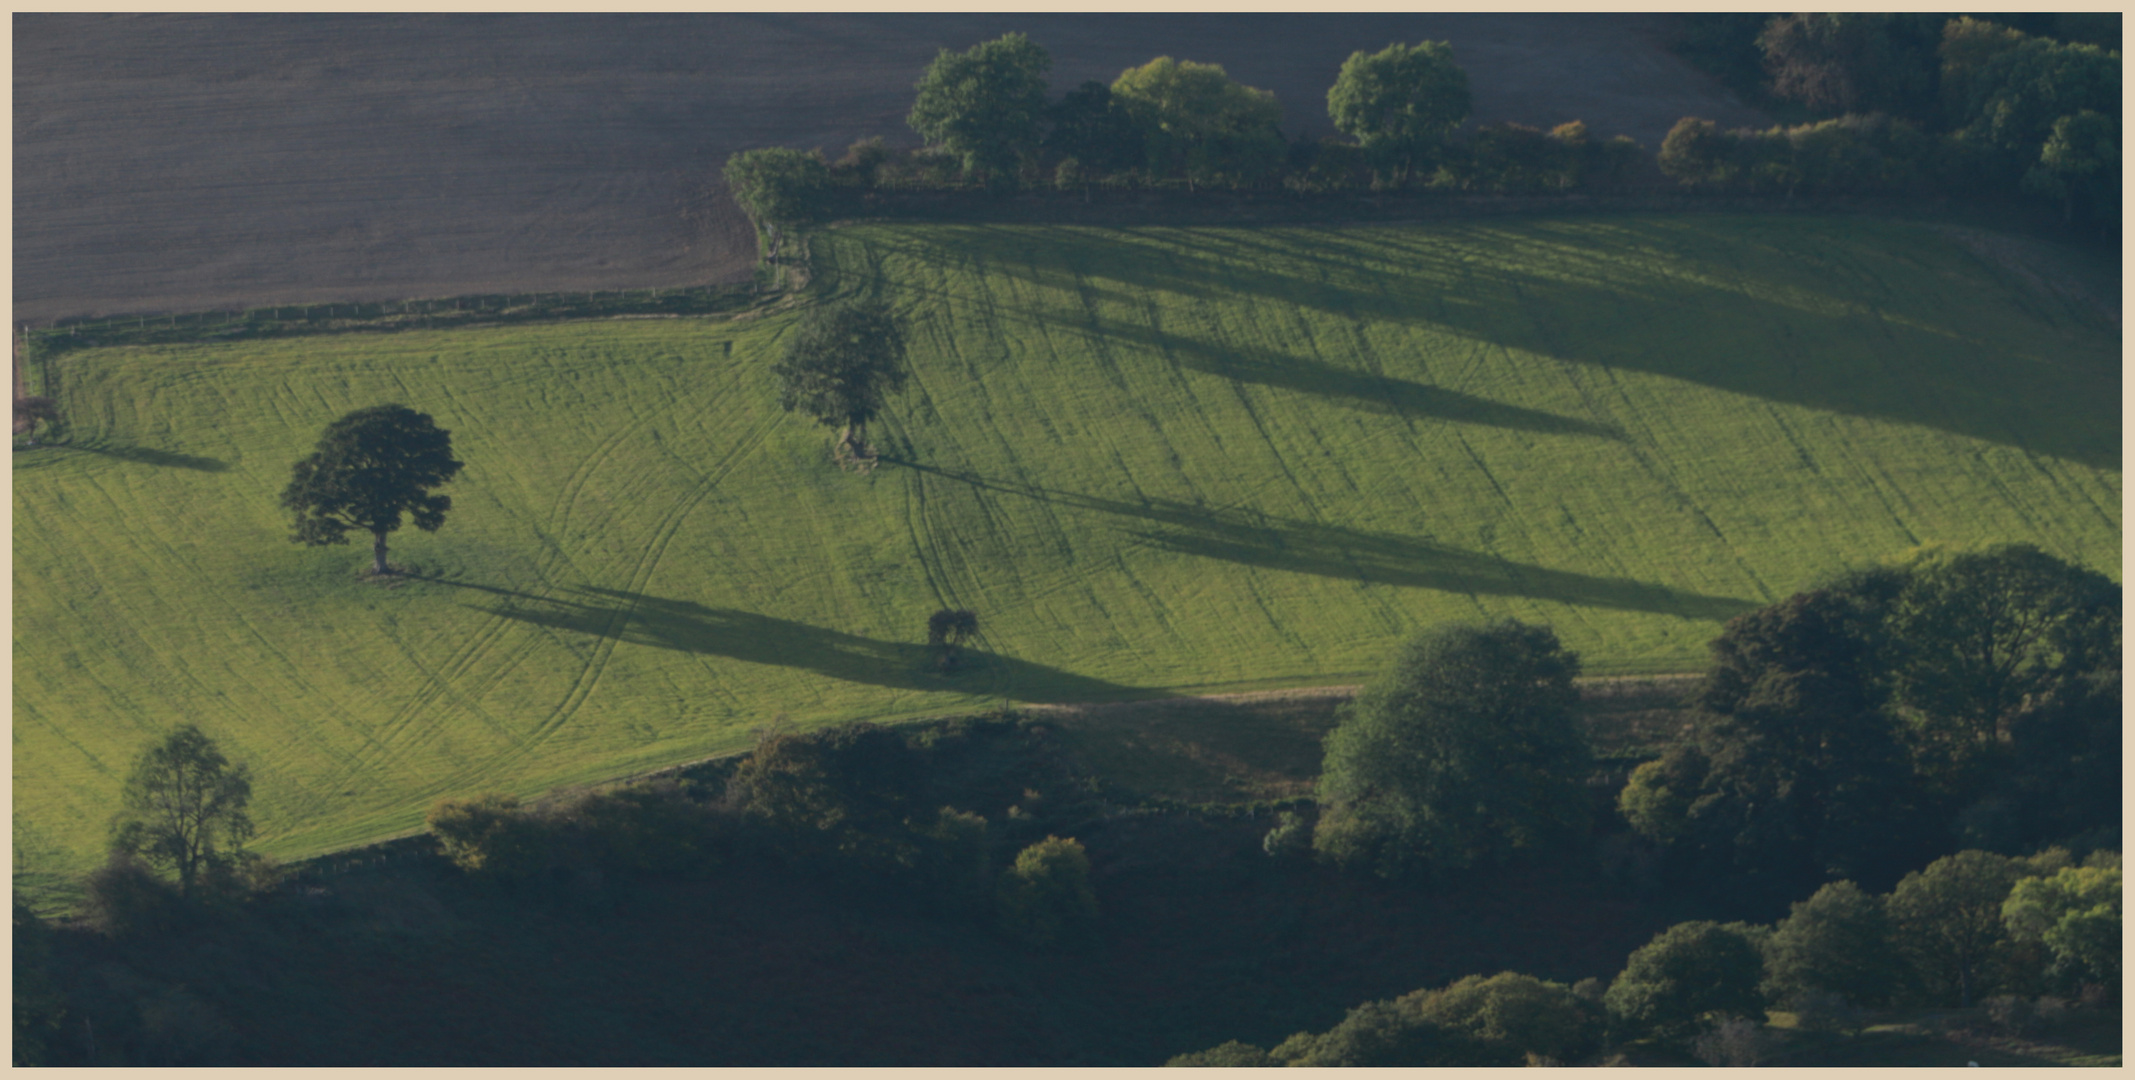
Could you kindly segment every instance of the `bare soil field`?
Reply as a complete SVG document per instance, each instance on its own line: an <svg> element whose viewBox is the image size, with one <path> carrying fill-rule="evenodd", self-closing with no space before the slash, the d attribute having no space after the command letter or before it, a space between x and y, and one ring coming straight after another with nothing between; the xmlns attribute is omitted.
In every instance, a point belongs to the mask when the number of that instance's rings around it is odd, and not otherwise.
<svg viewBox="0 0 2135 1080"><path fill-rule="evenodd" d="M1685 113L1743 125L1763 118L1666 50L1667 16L1374 14L1262 15L721 14L717 15L14 15L15 320L41 323L68 316L502 292L670 287L744 279L754 259L754 237L715 178L731 151L770 144L838 149L864 136L917 145L903 121L914 81L935 52L1022 30L1051 52L1055 93L1162 54L1224 64L1234 77L1280 96L1288 134L1330 134L1323 94L1347 54L1397 41L1449 40L1473 79L1477 122L1585 120L1600 135L1627 133L1651 147Z"/></svg>

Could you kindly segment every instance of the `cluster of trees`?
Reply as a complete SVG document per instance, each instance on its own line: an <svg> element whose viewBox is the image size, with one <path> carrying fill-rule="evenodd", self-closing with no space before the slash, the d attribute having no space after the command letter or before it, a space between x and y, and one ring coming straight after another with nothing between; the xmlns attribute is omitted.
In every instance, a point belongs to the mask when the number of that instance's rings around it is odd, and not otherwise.
<svg viewBox="0 0 2135 1080"><path fill-rule="evenodd" d="M1998 16L1987 19L1931 13L1805 13L1749 19L1737 16L1715 29L1741 53L1760 56L1769 94L1799 104L1826 122L1759 130L1718 131L1710 122L1686 117L1669 136L1659 158L1664 170L1686 185L1718 190L1806 192L2018 191L2055 202L2068 218L2117 223L2119 210L2120 54L2108 45L2025 32ZM2117 44L2117 24L2107 40Z"/></svg>
<svg viewBox="0 0 2135 1080"><path fill-rule="evenodd" d="M1901 566L1865 571L1734 619L1712 646L1713 664L1695 699L1691 737L1632 772L1618 805L1633 829L1663 848L1682 874L1704 876L1731 869L1742 881L1795 890L1840 876L1888 884L1904 869L1963 846L2012 853L2059 841L2083 847L2118 827L2121 782L2120 589L2111 580L2023 544L1974 551L1920 553Z"/></svg>
<svg viewBox="0 0 2135 1080"><path fill-rule="evenodd" d="M2061 1005L2047 990L2107 1002L2119 993L2121 870L2118 852L2097 851L2079 865L2057 847L2025 859L1968 849L1907 876L1887 897L1866 893L1849 880L1827 884L1773 926L1695 921L1674 925L1634 952L1613 980L1586 979L1570 986L1512 972L1464 978L1450 985L1359 1006L1325 1033L1300 1032L1269 1050L1237 1041L1171 1059L1173 1066L1491 1066L1575 1063L1594 1059L1609 1048L1644 1039L1687 1049L1714 1064L1754 1065L1769 1007L1785 1006L1803 1029L1859 1031L1867 1007L1907 1003L1970 1005L1984 991L2001 991L1992 1011L2002 1017Z"/></svg>
<svg viewBox="0 0 2135 1080"><path fill-rule="evenodd" d="M1341 138L1289 139L1280 130L1282 111L1272 92L1240 84L1219 65L1161 57L1123 72L1109 84L1089 80L1048 104L1049 55L1023 35L1012 33L961 52L943 50L920 80L908 124L928 142L919 152L892 152L878 138L855 144L834 164L821 154L778 148L744 151L729 158L724 177L742 209L775 237L781 227L817 219L849 206L852 193L878 190L982 187L992 191L1124 189L1177 186L1187 190L1285 190L1302 193L1413 188L1528 193L1618 182L1641 154L1627 137L1598 141L1577 121L1546 132L1514 123L1483 128L1464 141L1453 138L1472 110L1468 80L1446 43L1393 44L1376 53L1356 52L1346 61L1328 95L1328 116Z"/></svg>
<svg viewBox="0 0 2135 1080"><path fill-rule="evenodd" d="M717 794L694 782L674 781L575 795L538 807L496 794L437 803L427 821L443 855L469 875L513 886L554 885L597 895L607 881L639 875L700 878L733 858L765 858L878 894L884 885L927 908L991 922L1010 937L1041 947L1074 943L1092 931L1098 911L1087 853L1077 840L1052 834L1061 819L1041 811L1047 795L1037 788L1014 788L1014 773L993 780L991 792L947 779L968 776L958 763L984 751L989 727L1014 723L996 718L914 735L859 722L801 734L771 733L735 768ZM1010 800L997 819L948 804L975 798L988 805Z"/></svg>

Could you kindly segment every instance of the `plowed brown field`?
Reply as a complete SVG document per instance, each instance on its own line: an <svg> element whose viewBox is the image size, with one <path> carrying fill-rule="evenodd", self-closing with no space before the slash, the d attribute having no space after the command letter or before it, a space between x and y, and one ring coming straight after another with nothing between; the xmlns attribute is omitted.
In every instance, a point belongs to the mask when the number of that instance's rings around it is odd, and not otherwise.
<svg viewBox="0 0 2135 1080"><path fill-rule="evenodd" d="M42 321L74 315L501 292L673 286L740 279L753 262L753 237L715 180L719 165L733 150L775 144L836 149L870 134L916 145L904 122L914 81L933 54L1020 29L1051 52L1055 93L1162 54L1224 64L1237 79L1278 93L1289 133L1329 134L1323 94L1347 54L1396 41L1449 40L1473 79L1477 120L1551 124L1581 117L1600 134L1628 133L1653 147L1676 119L1690 112L1737 124L1760 119L1664 48L1665 16L1369 14L1359 15L121 15L15 15L15 319Z"/></svg>

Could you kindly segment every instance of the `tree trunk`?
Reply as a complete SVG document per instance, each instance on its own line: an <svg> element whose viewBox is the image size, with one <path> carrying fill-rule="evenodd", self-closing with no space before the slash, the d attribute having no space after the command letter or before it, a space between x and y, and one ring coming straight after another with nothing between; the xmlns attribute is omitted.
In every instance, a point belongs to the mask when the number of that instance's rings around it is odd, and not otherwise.
<svg viewBox="0 0 2135 1080"><path fill-rule="evenodd" d="M381 575L387 575L391 572L386 559L387 554L386 531L374 531L374 574Z"/></svg>

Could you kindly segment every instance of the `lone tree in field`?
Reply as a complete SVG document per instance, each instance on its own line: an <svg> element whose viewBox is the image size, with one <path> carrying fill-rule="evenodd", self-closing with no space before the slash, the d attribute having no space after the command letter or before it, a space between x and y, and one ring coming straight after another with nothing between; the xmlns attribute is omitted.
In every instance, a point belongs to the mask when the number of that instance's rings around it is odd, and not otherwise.
<svg viewBox="0 0 2135 1080"><path fill-rule="evenodd" d="M52 398L41 396L27 396L14 399L14 419L30 435L30 442L34 444L38 423L54 423L61 417L56 403Z"/></svg>
<svg viewBox="0 0 2135 1080"><path fill-rule="evenodd" d="M1486 626L1451 626L1426 632L1404 647L1392 669L1361 691L1327 741L1314 848L1330 861L1393 878L1417 871L1446 873L1580 832L1586 824L1590 751L1571 714L1578 661L1547 628L1508 621Z"/></svg>
<svg viewBox="0 0 2135 1080"><path fill-rule="evenodd" d="M228 863L254 833L247 811L251 790L246 765L232 765L211 740L191 724L181 726L137 759L121 793L122 810L113 823L112 849L176 871L182 895L190 895L201 873Z"/></svg>
<svg viewBox="0 0 2135 1080"><path fill-rule="evenodd" d="M871 460L874 454L865 441L865 425L881 413L887 395L901 390L907 378L904 339L899 321L878 301L847 301L813 309L800 321L782 359L772 369L780 384L780 405L788 412L799 410L825 426L843 426L836 448L839 460Z"/></svg>
<svg viewBox="0 0 2135 1080"><path fill-rule="evenodd" d="M316 546L346 543L347 531L368 531L374 539L374 574L393 573L387 562L387 535L400 527L405 514L423 531L435 532L452 504L448 496L431 494L429 490L451 480L464 464L452 457L449 432L436 427L431 417L395 403L353 411L327 427L312 455L294 464L292 481L281 496L281 506L296 513L293 541Z"/></svg>
<svg viewBox="0 0 2135 1080"><path fill-rule="evenodd" d="M958 648L976 634L978 626L977 614L968 610L942 609L930 616L928 623L928 644L940 650L938 665L944 671L952 670L956 666Z"/></svg>
<svg viewBox="0 0 2135 1080"><path fill-rule="evenodd" d="M942 49L916 85L917 96L907 123L925 138L960 157L967 175L992 177L1013 173L1020 158L1037 147L1040 118L1045 114L1047 88L1044 76L1052 61L1046 52L1020 33L1010 33L960 53Z"/></svg>
<svg viewBox="0 0 2135 1080"><path fill-rule="evenodd" d="M1383 174L1405 184L1419 161L1424 161L1471 112L1472 98L1466 72L1454 63L1448 42L1425 42L1412 46L1392 44L1378 53L1355 52L1343 65L1328 95L1329 116L1337 130L1357 138Z"/></svg>

